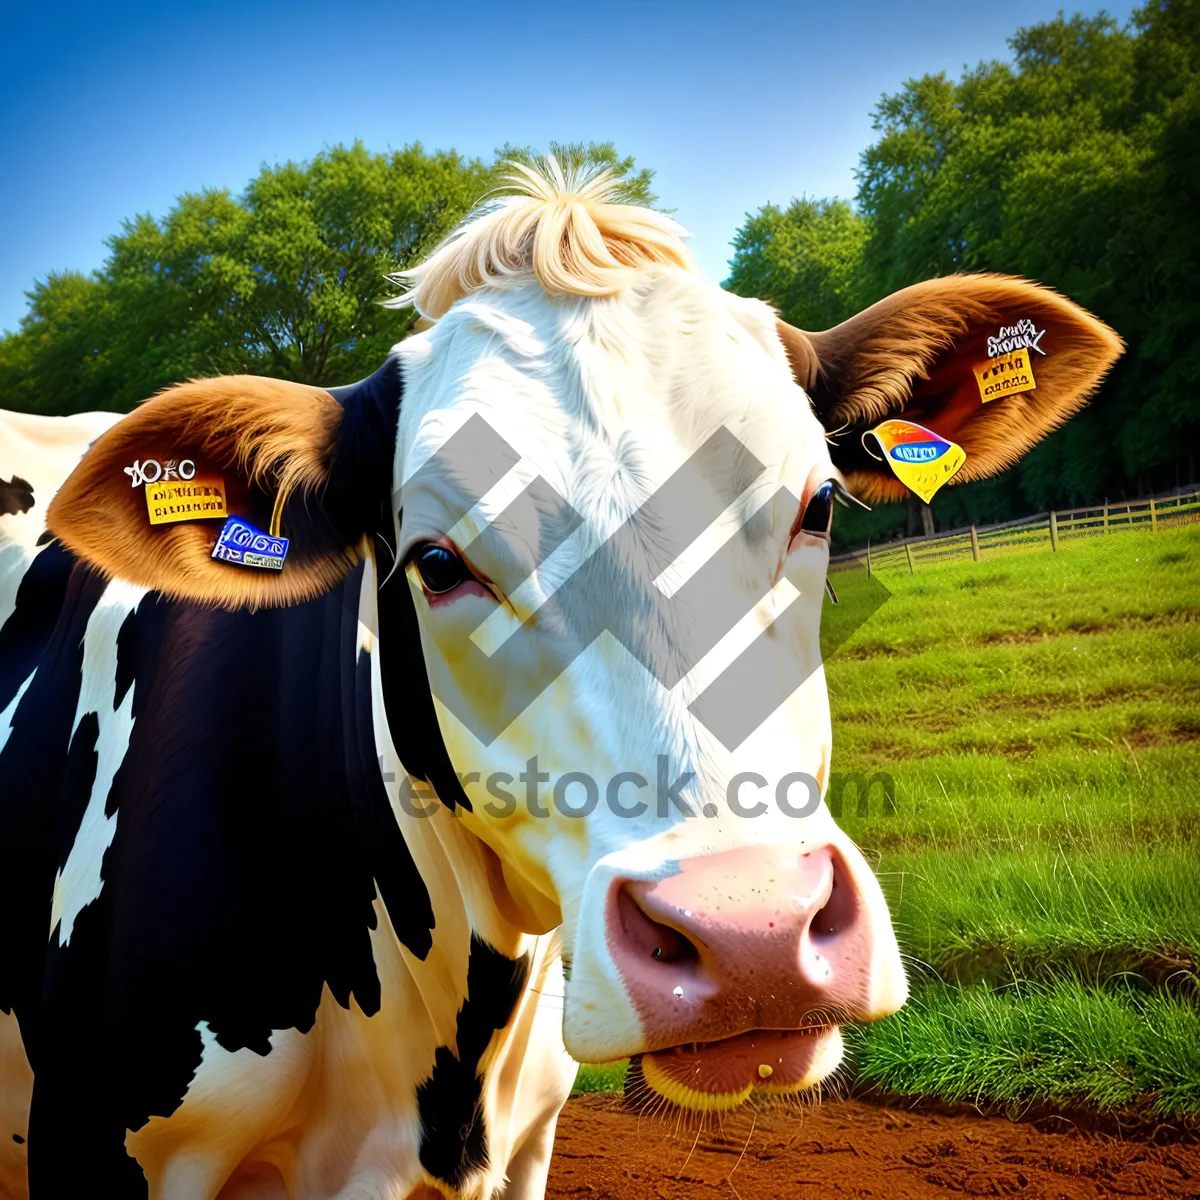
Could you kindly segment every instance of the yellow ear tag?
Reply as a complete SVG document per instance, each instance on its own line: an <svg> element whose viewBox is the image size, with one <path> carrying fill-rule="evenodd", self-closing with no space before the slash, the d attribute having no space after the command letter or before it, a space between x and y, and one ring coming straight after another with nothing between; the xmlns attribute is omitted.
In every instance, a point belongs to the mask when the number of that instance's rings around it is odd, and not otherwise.
<svg viewBox="0 0 1200 1200"><path fill-rule="evenodd" d="M194 477L187 479L165 480L144 485L150 524L156 525L195 520L227 517L226 502L222 480L217 477Z"/></svg>
<svg viewBox="0 0 1200 1200"><path fill-rule="evenodd" d="M899 419L891 419L861 435L864 448L878 458L882 458L901 482L928 504L939 489L959 471L966 461L967 454L960 446L917 424ZM873 438L883 452L882 456L875 454L868 443L868 438Z"/></svg>
<svg viewBox="0 0 1200 1200"><path fill-rule="evenodd" d="M1023 348L991 359L979 366L973 368L983 403L1006 396L1033 390L1036 386L1029 349Z"/></svg>
<svg viewBox="0 0 1200 1200"><path fill-rule="evenodd" d="M987 362L973 368L982 403L1032 390L1036 387L1032 363L1032 352L1047 355L1040 345L1046 329L1038 330L1030 319L1022 318L1014 325L1000 327L998 334L987 339Z"/></svg>

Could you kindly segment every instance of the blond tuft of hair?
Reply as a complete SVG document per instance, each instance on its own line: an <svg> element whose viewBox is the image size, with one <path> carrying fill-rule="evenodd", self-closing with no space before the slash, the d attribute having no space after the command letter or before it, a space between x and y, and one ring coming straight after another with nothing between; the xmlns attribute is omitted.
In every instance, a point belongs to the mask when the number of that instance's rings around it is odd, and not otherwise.
<svg viewBox="0 0 1200 1200"><path fill-rule="evenodd" d="M620 200L623 183L610 169L591 164L564 167L551 156L536 166L510 160L497 195L485 199L419 266L389 277L407 291L387 303L391 308L412 305L425 317L438 320L455 302L481 288L512 286L532 276L548 294L607 297L637 282L639 273L652 266L696 270L694 259L684 243L685 230L666 214Z"/></svg>

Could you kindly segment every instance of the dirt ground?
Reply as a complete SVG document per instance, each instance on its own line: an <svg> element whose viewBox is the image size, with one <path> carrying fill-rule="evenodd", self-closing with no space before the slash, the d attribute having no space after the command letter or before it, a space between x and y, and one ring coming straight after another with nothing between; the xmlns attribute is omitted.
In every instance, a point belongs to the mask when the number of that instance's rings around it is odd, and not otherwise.
<svg viewBox="0 0 1200 1200"><path fill-rule="evenodd" d="M814 1109L742 1111L726 1119L721 1129L676 1128L670 1120L641 1117L625 1108L618 1097L593 1095L573 1098L560 1117L547 1194L548 1200L781 1200L834 1196L895 1198L1016 1195L1053 1200L1103 1196L1200 1197L1200 1145L1195 1134L1159 1127L1128 1135L1086 1130L1063 1121L1014 1122L1000 1116L920 1111L850 1100L828 1101Z"/></svg>

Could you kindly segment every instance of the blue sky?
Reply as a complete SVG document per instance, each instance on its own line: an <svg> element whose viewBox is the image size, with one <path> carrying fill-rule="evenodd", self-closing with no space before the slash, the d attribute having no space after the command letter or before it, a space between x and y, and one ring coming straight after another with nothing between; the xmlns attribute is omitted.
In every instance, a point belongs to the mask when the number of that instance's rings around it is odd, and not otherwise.
<svg viewBox="0 0 1200 1200"><path fill-rule="evenodd" d="M6 0L0 13L0 140L10 167L0 198L0 328L16 328L31 281L59 268L94 269L105 257L104 238L136 211L163 215L179 193L215 185L239 191L262 163L305 158L325 146L360 138L373 150L412 142L484 157L506 142L544 147L550 140L609 140L657 171L656 190L689 230L703 269L724 279L730 239L748 211L800 195L853 195L857 156L872 138L870 112L882 92L896 90L904 79L1009 55L1005 39L1019 26L1053 17L1058 0L852 0L784 3L773 0L674 3L610 1L602 5L359 0L167 4L114 0L84 4ZM1128 18L1132 4L1081 2L1067 8Z"/></svg>

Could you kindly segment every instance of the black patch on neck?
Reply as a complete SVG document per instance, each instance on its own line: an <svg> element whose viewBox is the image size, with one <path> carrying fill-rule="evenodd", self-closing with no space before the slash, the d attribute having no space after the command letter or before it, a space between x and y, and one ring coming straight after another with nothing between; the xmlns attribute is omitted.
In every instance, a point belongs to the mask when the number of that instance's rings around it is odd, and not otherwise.
<svg viewBox="0 0 1200 1200"><path fill-rule="evenodd" d="M0 760L0 909L14 914L27 942L0 959L0 1005L14 997L37 1077L30 1126L30 1174L35 1195L146 1195L142 1172L124 1150L125 1131L176 1110L202 1058L198 1024L205 1021L222 1048L268 1054L274 1029L311 1030L325 985L344 1008L353 1000L369 1016L380 1010L380 986L371 946L377 888L401 943L420 957L432 946L432 903L394 818L373 748L368 653L358 651L357 597L363 577L360 567L336 590L307 604L252 613L231 613L147 596L119 630L116 686L123 697L133 688L134 729L107 801L119 819L102 867L103 890L77 915L68 945L46 942L59 838L77 819L65 820L69 793L83 794L87 717L67 752L77 696L83 622L103 587L75 611L68 596L59 628L17 713L18 728ZM21 780L21 804L10 806L7 784ZM8 859L22 863L14 879Z"/></svg>
<svg viewBox="0 0 1200 1200"><path fill-rule="evenodd" d="M472 809L449 758L433 706L412 597L401 568L387 579L395 558L390 544L400 497L392 494L403 380L398 356L393 353L376 373L354 384L328 390L343 405L344 413L325 498L336 522L353 541L364 532L373 535L380 584L378 603L382 679L387 719L401 763L409 773L430 783L445 806Z"/></svg>
<svg viewBox="0 0 1200 1200"><path fill-rule="evenodd" d="M170 604L155 592L146 594L135 609L131 610L123 621L117 637L117 657L114 686L114 711L119 708L130 688L134 689L131 710L135 728L145 713L152 684L161 665L160 648ZM124 783L124 772L136 769L136 761L127 754L118 768L105 807L105 817L112 817L116 811Z"/></svg>
<svg viewBox="0 0 1200 1200"><path fill-rule="evenodd" d="M0 956L0 1010L16 1012L30 1064L38 1071L42 1062L43 979L72 727L81 685L84 635L89 618L104 590L104 581L84 568L71 571L72 557L54 542L32 562L18 592L17 608L0 632L0 698L7 707L20 684L37 669L11 719L11 732L0 754L0 909L4 923L4 951Z"/></svg>
<svg viewBox="0 0 1200 1200"><path fill-rule="evenodd" d="M90 711L82 715L72 737L66 759L59 819L59 842L56 862L60 872L64 868L71 849L77 839L87 805L94 785L98 763L97 741L99 733L98 713Z"/></svg>
<svg viewBox="0 0 1200 1200"><path fill-rule="evenodd" d="M435 922L428 890L414 862L390 804L386 782L382 774L371 722L371 655L365 651L349 664L352 675L349 685L355 693L357 713L367 716L346 732L347 746L355 749L348 757L350 764L349 788L355 825L369 859L368 868L398 939L417 959L425 960L432 946L432 932Z"/></svg>
<svg viewBox="0 0 1200 1200"><path fill-rule="evenodd" d="M457 1055L446 1046L437 1047L432 1075L418 1087L417 1097L422 1129L419 1158L426 1172L456 1188L461 1186L471 1172L488 1167L485 1119L482 1107L482 1081L478 1067L492 1037L509 1022L528 978L530 964L528 955L514 961L472 935L468 968L467 995L458 1013L456 1035Z"/></svg>
<svg viewBox="0 0 1200 1200"><path fill-rule="evenodd" d="M114 711L121 706L130 687L140 678L142 685L140 691L135 691L131 712L135 722L144 709L146 692L152 677L164 620L168 605L154 592L146 594L136 608L127 615L118 633L113 707Z"/></svg>
<svg viewBox="0 0 1200 1200"><path fill-rule="evenodd" d="M330 393L343 407L344 413L324 495L333 520L347 542L353 543L364 533L370 534L391 529L391 497L399 415L403 384L398 356L392 354L374 374L354 384L328 389Z"/></svg>
<svg viewBox="0 0 1200 1200"><path fill-rule="evenodd" d="M403 569L396 569L388 579L389 548L376 538L376 552L381 582L378 595L380 670L387 721L400 761L409 773L430 783L442 803L452 811L459 806L470 812L473 808L453 767L437 719L421 644L420 630L411 591Z"/></svg>

